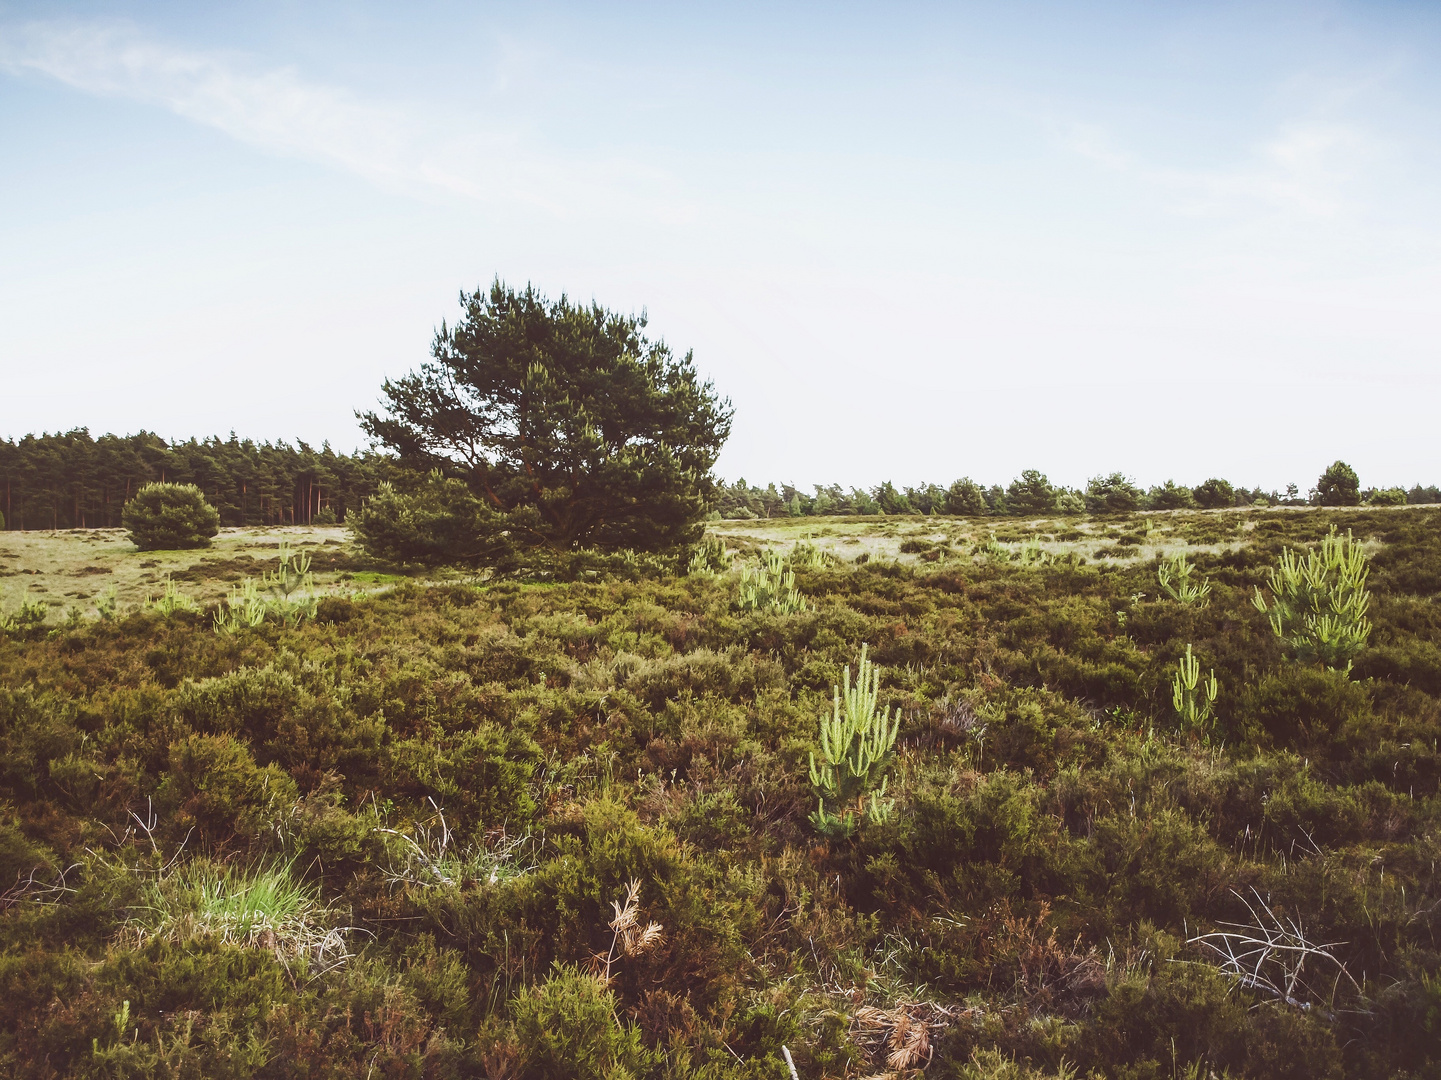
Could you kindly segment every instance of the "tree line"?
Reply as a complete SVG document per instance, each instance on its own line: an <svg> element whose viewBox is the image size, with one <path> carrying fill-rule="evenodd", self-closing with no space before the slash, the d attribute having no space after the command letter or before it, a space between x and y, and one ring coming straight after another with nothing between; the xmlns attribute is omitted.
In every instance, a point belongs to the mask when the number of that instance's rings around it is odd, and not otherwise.
<svg viewBox="0 0 1441 1080"><path fill-rule="evenodd" d="M391 474L392 458L375 452L337 453L324 443L318 450L304 442L259 442L235 436L169 441L151 432L93 437L85 427L0 441L0 511L5 529L21 530L120 527L123 505L144 485L155 481L194 484L217 510L224 526L254 526L340 522Z"/></svg>
<svg viewBox="0 0 1441 1080"><path fill-rule="evenodd" d="M170 442L151 432L93 437L85 428L0 441L0 514L6 529L119 528L123 506L144 484L156 481L195 484L219 513L224 527L342 522L386 481L411 489L420 475L382 452L337 453L326 443L318 451L304 442L262 442L230 436ZM1052 485L1043 473L1029 469L1005 487L962 478L945 487L934 483L902 487L888 481L870 488L815 485L808 493L791 484L718 483L712 513L726 519L837 515L949 514L971 516L1021 516L1045 513L1110 512L1265 505L1441 504L1441 487L1417 485L1410 488L1363 489L1343 473L1339 489L1327 477L1334 467L1304 497L1293 484L1283 491L1235 486L1216 477L1192 488L1170 482L1143 490L1122 474L1095 477L1081 491Z"/></svg>
<svg viewBox="0 0 1441 1080"><path fill-rule="evenodd" d="M1121 472L1092 478L1083 490L1053 485L1039 470L1026 470L1008 485L983 485L965 477L945 487L933 483L901 488L888 481L867 489L817 484L809 494L790 484L758 486L741 479L731 484L720 483L714 513L724 519L740 519L836 515L891 515L1028 516L1053 513L1106 513L1197 508L1208 509L1262 505L1396 505L1441 503L1441 487L1416 485L1410 488L1362 488L1353 469L1337 461L1318 479L1317 486L1303 496L1294 483L1283 491L1248 488L1214 477L1193 488L1170 481L1144 490Z"/></svg>

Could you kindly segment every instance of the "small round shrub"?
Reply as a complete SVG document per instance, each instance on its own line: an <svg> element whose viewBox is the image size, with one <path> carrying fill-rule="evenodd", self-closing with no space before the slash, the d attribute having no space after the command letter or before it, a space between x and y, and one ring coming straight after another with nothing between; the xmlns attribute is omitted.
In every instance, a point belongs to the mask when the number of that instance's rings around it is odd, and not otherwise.
<svg viewBox="0 0 1441 1080"><path fill-rule="evenodd" d="M130 533L130 538L140 550L170 550L209 547L211 538L219 532L220 522L218 511L206 501L200 489L191 484L152 483L144 486L125 505L122 512L122 524Z"/></svg>
<svg viewBox="0 0 1441 1080"><path fill-rule="evenodd" d="M508 526L512 523L476 498L462 481L432 473L406 493L398 490L388 482L381 482L379 489L357 512L347 516L347 524L368 555L388 561L428 565L459 564L497 565L504 562L514 546Z"/></svg>

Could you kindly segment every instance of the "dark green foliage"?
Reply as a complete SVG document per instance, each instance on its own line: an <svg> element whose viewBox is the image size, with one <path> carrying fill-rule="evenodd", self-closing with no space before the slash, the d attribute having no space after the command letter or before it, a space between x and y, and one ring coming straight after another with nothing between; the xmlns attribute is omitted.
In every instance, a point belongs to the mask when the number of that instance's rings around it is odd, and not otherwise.
<svg viewBox="0 0 1441 1080"><path fill-rule="evenodd" d="M861 1004L889 1010L915 998L953 1010L924 1075L980 1077L1106 1077L1424 1077L1441 1070L1441 951L1436 948L1441 787L1441 510L1171 513L1156 523L1213 585L1205 608L1157 598L1155 562L1018 564L980 559L798 567L797 580L815 609L787 616L735 611L733 579L703 574L412 584L369 599L328 599L313 621L216 636L203 619L144 614L0 639L0 1074L19 1077L487 1077L784 1078L783 1044L805 1077L877 1075L887 1066L846 1034ZM262 947L137 937L150 881L171 867L291 865L335 912L354 956L324 973ZM1339 521L1371 551L1372 638L1349 677L1291 660L1250 599L1283 549L1315 544ZM895 811L847 839L816 836L806 757L842 670L865 641L886 672L877 706L901 717L886 794ZM1237 896L1254 889L1348 966L1362 994L1302 1010L1240 985L1188 938L1249 917ZM1170 679L1187 643L1222 684L1210 746L1193 744L1174 729ZM589 957L608 948L614 901L637 879L642 917L665 927L656 949L620 960L607 987L588 974ZM1106 521L1112 541L1141 534L1142 520ZM1025 522L997 523L1007 544L1032 534Z"/></svg>
<svg viewBox="0 0 1441 1080"><path fill-rule="evenodd" d="M152 483L144 486L125 505L122 515L122 524L130 533L130 538L140 550L168 550L207 547L220 528L219 514L205 499L201 491L192 484Z"/></svg>
<svg viewBox="0 0 1441 1080"><path fill-rule="evenodd" d="M513 560L518 546L509 535L515 515L500 514L474 495L462 481L433 472L411 490L403 493L386 481L351 520L351 528L368 555L401 563L483 565L505 565Z"/></svg>
<svg viewBox="0 0 1441 1080"><path fill-rule="evenodd" d="M1008 512L1024 516L1036 516L1055 512L1057 493L1045 475L1034 469L1028 469L1018 478L1012 481L1006 492L1006 501Z"/></svg>
<svg viewBox="0 0 1441 1080"><path fill-rule="evenodd" d="M1110 514L1130 512L1141 508L1145 495L1123 474L1118 472L1105 476L1097 476L1088 481L1085 497L1086 507L1090 512Z"/></svg>
<svg viewBox="0 0 1441 1080"><path fill-rule="evenodd" d="M321 523L327 511L340 521L389 474L390 459L374 453L336 454L327 444L317 451L306 444L267 443L228 437L170 443L151 433L93 438L81 427L66 433L27 435L17 441L0 441L0 528L25 529L106 528L120 526L122 508L136 490L151 482L194 483L217 509L225 526Z"/></svg>
<svg viewBox="0 0 1441 1080"><path fill-rule="evenodd" d="M986 514L988 510L983 492L980 486L968 477L952 482L946 493L944 508L945 513L960 516L978 516Z"/></svg>
<svg viewBox="0 0 1441 1080"><path fill-rule="evenodd" d="M1204 509L1217 509L1236 506L1236 495L1233 486L1227 481L1217 478L1210 478L1193 490L1193 496L1197 505Z"/></svg>
<svg viewBox="0 0 1441 1080"><path fill-rule="evenodd" d="M1347 464L1338 460L1326 469L1318 480L1316 490L1317 498L1321 506L1355 506L1361 502L1359 480L1354 470Z"/></svg>
<svg viewBox="0 0 1441 1080"><path fill-rule="evenodd" d="M1405 505L1407 501L1407 494L1404 488L1397 487L1364 492L1362 501L1369 505L1382 506L1392 506Z"/></svg>
<svg viewBox="0 0 1441 1080"><path fill-rule="evenodd" d="M644 337L645 319L573 304L564 296L552 303L529 288L518 293L496 280L490 289L462 295L463 317L452 329L443 325L432 346L432 360L415 373L384 384L384 414L360 414L364 430L399 453L402 463L420 469L441 468L464 479L472 492L505 519L513 541L564 549L585 546L657 550L695 541L713 493L712 466L729 433L732 411L696 373L690 354L677 361L665 344Z"/></svg>
<svg viewBox="0 0 1441 1080"><path fill-rule="evenodd" d="M908 514L917 512L907 497L896 489L892 482L887 481L871 490L871 496L880 512L886 514Z"/></svg>
<svg viewBox="0 0 1441 1080"><path fill-rule="evenodd" d="M1164 485L1151 488L1146 497L1147 508L1158 510L1188 509L1197 505L1196 499L1191 489L1181 485L1177 485L1171 480L1167 480Z"/></svg>

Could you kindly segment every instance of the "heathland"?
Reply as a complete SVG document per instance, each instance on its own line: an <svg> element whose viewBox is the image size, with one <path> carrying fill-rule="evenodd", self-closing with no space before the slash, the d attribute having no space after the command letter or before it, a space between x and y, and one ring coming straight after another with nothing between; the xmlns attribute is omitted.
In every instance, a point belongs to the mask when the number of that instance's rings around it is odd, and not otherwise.
<svg viewBox="0 0 1441 1080"><path fill-rule="evenodd" d="M690 563L633 555L509 576L385 566L335 528L229 528L198 552L137 552L117 530L0 534L0 917L0 1072L19 1077L777 1077L861 1077L886 1072L937 1077L1424 1077L1441 1069L1441 887L1435 872L1441 811L1441 510L1416 507L1261 509L1032 517L819 517L715 522ZM896 724L849 819L812 768L864 649L876 673L874 713ZM1278 611L1284 559L1325 549L1359 573L1370 602L1305 642Z"/></svg>

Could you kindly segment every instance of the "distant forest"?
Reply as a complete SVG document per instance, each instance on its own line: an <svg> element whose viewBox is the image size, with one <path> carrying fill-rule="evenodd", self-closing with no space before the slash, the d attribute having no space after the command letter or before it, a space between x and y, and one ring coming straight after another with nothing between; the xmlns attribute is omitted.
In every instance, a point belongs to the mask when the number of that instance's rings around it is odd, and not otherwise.
<svg viewBox="0 0 1441 1080"><path fill-rule="evenodd" d="M1171 482L1145 490L1135 485L1120 473L1095 478L1082 490L1051 486L1044 475L1031 470L1005 487L998 485L984 486L965 477L946 487L928 483L917 487L899 487L889 481L868 489L845 489L838 485L815 485L809 493L790 484L759 486L741 480L720 487L714 513L723 519L779 518L827 515L884 515L1031 516L1059 513L1109 513L1176 509L1314 505L1319 502L1315 490L1303 495L1292 485L1285 492L1235 486L1224 480L1212 479L1192 489ZM1441 486L1419 484L1409 488L1365 489L1357 493L1359 503L1370 505L1441 504Z"/></svg>
<svg viewBox="0 0 1441 1080"><path fill-rule="evenodd" d="M64 433L27 435L17 440L0 440L0 512L5 530L41 530L119 527L122 506L139 487L154 480L196 484L219 512L223 526L339 523L386 479L405 480L393 457L379 452L336 453L327 443L317 450L304 442L258 442L233 435L171 442L152 432L94 437L83 427ZM1083 491L1052 486L1044 475L1030 469L1008 486L983 486L967 478L942 486L898 487L889 481L868 489L815 485L809 494L789 484L760 487L742 480L717 485L715 514L726 519L858 514L1022 515L1264 505L1307 505L1316 494L1303 495L1293 486L1284 492L1250 489L1213 478L1193 489L1170 483L1143 491L1121 474L1095 478ZM1441 487L1417 485L1412 487L1359 491L1360 502L1382 504L1441 504Z"/></svg>
<svg viewBox="0 0 1441 1080"><path fill-rule="evenodd" d="M0 508L6 529L59 529L120 527L122 506L139 487L154 480L197 485L218 510L224 526L302 524L341 521L390 473L392 459L378 453L337 454L326 443L318 451L305 443L257 442L236 437L170 442L153 433L93 438L85 428L64 433L29 435L17 440L0 440Z"/></svg>

